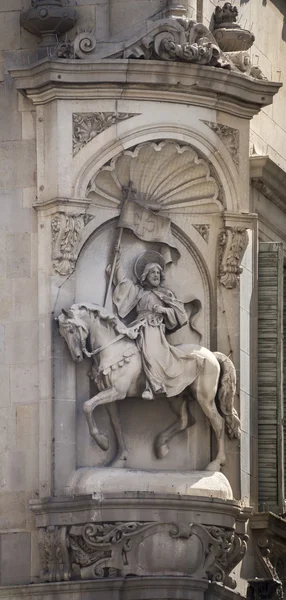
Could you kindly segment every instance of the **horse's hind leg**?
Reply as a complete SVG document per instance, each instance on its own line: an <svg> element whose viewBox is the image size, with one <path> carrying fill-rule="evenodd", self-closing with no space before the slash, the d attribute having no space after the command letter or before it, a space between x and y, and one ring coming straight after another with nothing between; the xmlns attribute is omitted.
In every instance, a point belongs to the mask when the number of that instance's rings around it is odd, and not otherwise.
<svg viewBox="0 0 286 600"><path fill-rule="evenodd" d="M199 403L204 413L208 419L215 433L217 444L217 454L215 459L208 464L205 470L215 471L219 471L222 465L224 465L226 460L224 442L224 426L225 428L224 420L218 412L215 402L215 397L218 380L218 374L213 372L213 369L206 369L203 374L199 376L191 386L192 393L194 397ZM214 367L214 365L209 365L209 367Z"/></svg>
<svg viewBox="0 0 286 600"><path fill-rule="evenodd" d="M181 405L179 417L174 423L162 432L156 436L154 447L157 458L163 458L168 454L169 450L169 443L172 438L178 433L185 430L190 424L190 420L189 413L187 405L187 400L184 398Z"/></svg>
<svg viewBox="0 0 286 600"><path fill-rule="evenodd" d="M126 461L128 453L125 443L120 421L118 410L117 402L112 402L108 407L109 415L110 413L110 418L115 434L117 442L118 447L117 448L117 453L115 458L111 462L112 466L124 466L124 461Z"/></svg>

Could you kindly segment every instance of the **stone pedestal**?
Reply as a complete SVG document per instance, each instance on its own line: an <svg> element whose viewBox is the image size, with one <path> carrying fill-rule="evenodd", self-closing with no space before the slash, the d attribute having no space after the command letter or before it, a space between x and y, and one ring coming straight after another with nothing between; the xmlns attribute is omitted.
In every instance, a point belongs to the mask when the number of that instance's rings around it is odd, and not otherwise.
<svg viewBox="0 0 286 600"><path fill-rule="evenodd" d="M218 581L232 588L236 586L236 582L230 575L231 571L243 558L246 548L245 523L248 517L248 511L242 511L237 501L214 498L193 497L177 494L159 494L140 491L117 494L103 494L80 496L72 498L50 498L31 502L31 508L36 517L42 560L41 580L46 582L136 576L145 577L182 576L205 581Z"/></svg>

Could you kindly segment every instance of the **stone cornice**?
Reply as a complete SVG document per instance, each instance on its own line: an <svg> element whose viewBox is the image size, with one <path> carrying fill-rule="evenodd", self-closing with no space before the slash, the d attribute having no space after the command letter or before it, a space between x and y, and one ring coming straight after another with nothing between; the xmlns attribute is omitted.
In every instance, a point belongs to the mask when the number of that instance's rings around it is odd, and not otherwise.
<svg viewBox="0 0 286 600"><path fill-rule="evenodd" d="M253 185L272 202L277 206L286 214L286 172L267 156L254 155L250 157L250 178Z"/></svg>
<svg viewBox="0 0 286 600"><path fill-rule="evenodd" d="M177 62L125 59L106 59L97 61L52 59L47 58L28 68L14 69L10 71L18 90L23 92L36 104L44 104L55 99L74 99L119 98L185 103L215 108L250 120L262 107L272 103L273 97L281 87L280 83L254 79L239 73L215 67Z"/></svg>

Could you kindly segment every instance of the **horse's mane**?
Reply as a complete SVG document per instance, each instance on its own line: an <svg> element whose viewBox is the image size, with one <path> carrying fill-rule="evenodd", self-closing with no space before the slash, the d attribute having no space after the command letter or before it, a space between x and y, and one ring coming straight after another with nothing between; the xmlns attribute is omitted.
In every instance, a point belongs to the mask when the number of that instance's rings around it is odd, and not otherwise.
<svg viewBox="0 0 286 600"><path fill-rule="evenodd" d="M74 314L69 317L77 325L82 325L77 317L79 317L79 312L82 310L86 310L93 313L100 318L100 320L104 322L108 325L112 327L117 334L127 334L128 329L122 321L115 315L102 306L92 303L76 303L78 304L73 304L67 312L71 311Z"/></svg>

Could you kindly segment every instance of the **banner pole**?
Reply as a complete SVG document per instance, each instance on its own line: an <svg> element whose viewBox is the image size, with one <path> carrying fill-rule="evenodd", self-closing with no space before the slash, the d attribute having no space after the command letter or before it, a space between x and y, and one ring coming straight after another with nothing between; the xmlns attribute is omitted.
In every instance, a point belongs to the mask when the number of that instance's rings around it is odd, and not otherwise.
<svg viewBox="0 0 286 600"><path fill-rule="evenodd" d="M122 237L124 227L120 227L120 229L118 237L115 248L116 248L114 255L112 266L109 279L108 286L106 292L103 306L106 307L107 302L108 302L111 290L117 260L120 252L120 248ZM128 201L133 190L133 183L131 180L127 189L127 193L121 208L120 217Z"/></svg>

